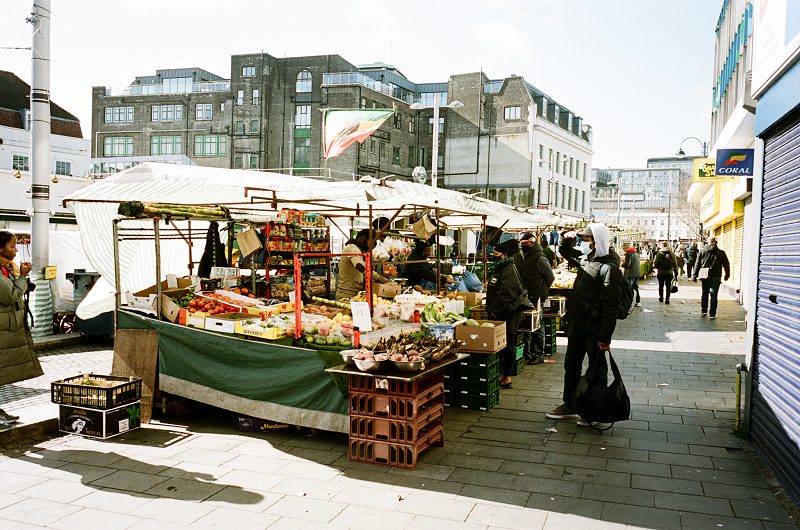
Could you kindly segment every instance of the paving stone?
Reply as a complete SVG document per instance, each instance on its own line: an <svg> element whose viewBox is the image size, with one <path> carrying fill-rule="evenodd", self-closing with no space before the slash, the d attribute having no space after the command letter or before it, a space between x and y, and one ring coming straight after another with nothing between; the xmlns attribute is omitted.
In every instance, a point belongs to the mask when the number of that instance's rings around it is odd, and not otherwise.
<svg viewBox="0 0 800 530"><path fill-rule="evenodd" d="M543 463L547 454L546 450L532 449L520 449L500 447L491 449L491 454L493 457L503 459L509 461L515 461L535 463Z"/></svg>
<svg viewBox="0 0 800 530"><path fill-rule="evenodd" d="M483 486L469 485L465 485L456 497L460 500L485 503L491 503L493 502L518 506L525 507L528 500L531 495L530 492L501 488L491 488Z"/></svg>
<svg viewBox="0 0 800 530"><path fill-rule="evenodd" d="M41 475L47 472L67 465L67 461L47 460L42 458L38 458L33 455L20 455L14 458L9 458L0 462L0 473L5 472L11 472L30 475Z"/></svg>
<svg viewBox="0 0 800 530"><path fill-rule="evenodd" d="M702 495L703 490L699 481L674 478L667 478L639 475L631 475L631 481L632 487L651 490Z"/></svg>
<svg viewBox="0 0 800 530"><path fill-rule="evenodd" d="M21 522L33 525L45 526L64 518L70 514L81 510L81 507L45 500L28 498L10 506L0 509L0 519L7 519Z"/></svg>
<svg viewBox="0 0 800 530"><path fill-rule="evenodd" d="M19 495L7 493L0 493L0 509L4 508L25 499L25 497Z"/></svg>
<svg viewBox="0 0 800 530"><path fill-rule="evenodd" d="M285 466L281 468L277 471L280 475L300 477L323 480L329 480L340 474L339 470L312 462L297 461L295 462L290 462Z"/></svg>
<svg viewBox="0 0 800 530"><path fill-rule="evenodd" d="M115 472L114 468L102 467L93 465L74 463L69 463L57 468L48 470L40 475L49 479L56 479L71 482L84 482L89 483Z"/></svg>
<svg viewBox="0 0 800 530"><path fill-rule="evenodd" d="M92 486L97 487L104 487L136 492L144 492L153 487L167 480L169 477L134 472L130 471L120 470L91 482Z"/></svg>
<svg viewBox="0 0 800 530"><path fill-rule="evenodd" d="M144 518L157 520L159 524L168 523L175 525L187 526L214 510L215 506L192 502L187 502L175 499L163 498L156 498L142 505L137 511L136 515ZM159 528L157 525L152 528Z"/></svg>
<svg viewBox="0 0 800 530"><path fill-rule="evenodd" d="M405 528L409 526L414 519L414 515L406 513L365 507L356 505L348 506L332 520L332 524L348 528L374 530L376 527L385 528Z"/></svg>
<svg viewBox="0 0 800 530"><path fill-rule="evenodd" d="M582 493L581 497L585 499L597 500L601 501L643 506L654 506L654 493L646 490L596 484L585 484Z"/></svg>
<svg viewBox="0 0 800 530"><path fill-rule="evenodd" d="M688 447L691 454L712 457L727 458L743 460L749 459L742 450L744 444L740 442L740 446L737 451L736 448L729 448L717 446L710 446L689 444Z"/></svg>
<svg viewBox="0 0 800 530"><path fill-rule="evenodd" d="M522 476L517 476L514 481L512 489L540 493L549 493L554 495L565 496L579 497L583 489L583 483L579 481L572 481L560 479L551 479L538 477Z"/></svg>
<svg viewBox="0 0 800 530"><path fill-rule="evenodd" d="M419 463L414 470L399 468L388 468L388 474L394 474L407 475L440 480L446 480L453 472L457 468L453 465L446 465L423 463ZM472 458L482 458L480 457L473 457L465 458L454 454L452 461L461 462L459 465L463 468L481 469L491 460L497 459L486 459L479 461L482 462L473 466L468 465L472 460ZM487 470L492 471L497 469L490 469L494 466L490 463Z"/></svg>
<svg viewBox="0 0 800 530"><path fill-rule="evenodd" d="M19 495L63 503L68 504L78 499L95 491L95 488L79 483L51 479L43 482L21 491L17 492Z"/></svg>
<svg viewBox="0 0 800 530"><path fill-rule="evenodd" d="M738 517L742 517L765 520L781 523L789 523L793 522L781 504L775 498L767 499L755 501L735 500L730 501L733 508L733 513Z"/></svg>
<svg viewBox="0 0 800 530"><path fill-rule="evenodd" d="M653 463L682 465L696 467L706 467L710 468L714 467L711 457L664 452L650 451L649 454L649 461Z"/></svg>
<svg viewBox="0 0 800 530"><path fill-rule="evenodd" d="M715 469L738 472L742 473L757 474L758 471L754 464L749 460L743 460L715 457L711 457L712 462Z"/></svg>
<svg viewBox="0 0 800 530"><path fill-rule="evenodd" d="M680 513L681 522L684 529L715 528L723 528L726 530L761 530L763 527L760 521L753 519L747 519L728 517L717 515L690 513Z"/></svg>
<svg viewBox="0 0 800 530"><path fill-rule="evenodd" d="M661 441L665 442L668 441L666 433L657 431L651 431L636 429L630 429L623 427L618 427L616 426L612 428L612 435L631 438L631 446L633 449L633 439L637 439L655 441Z"/></svg>
<svg viewBox="0 0 800 530"><path fill-rule="evenodd" d="M706 482L716 482L735 485L745 485L758 487L762 487L766 485L764 478L757 474L753 473L741 473L705 468L698 468L673 465L672 468L673 477Z"/></svg>
<svg viewBox="0 0 800 530"><path fill-rule="evenodd" d="M135 514L137 509L156 497L151 496L151 495L111 489L99 489L72 502L71 504L108 512L126 513Z"/></svg>
<svg viewBox="0 0 800 530"><path fill-rule="evenodd" d="M564 466L557 466L545 464L523 462L505 461L499 469L500 472L515 475L536 476L546 478L561 478L564 471Z"/></svg>
<svg viewBox="0 0 800 530"><path fill-rule="evenodd" d="M346 508L346 504L323 500L304 497L298 497L287 495L268 508L264 513L285 517L289 517L320 522L329 522ZM373 508L364 508L368 511L373 511ZM340 523L334 521L334 525Z"/></svg>
<svg viewBox="0 0 800 530"><path fill-rule="evenodd" d="M68 515L47 526L64 530L84 530L89 524L94 528L101 528L104 530L125 530L142 519L131 515L99 510L88 508L83 509Z"/></svg>
<svg viewBox="0 0 800 530"><path fill-rule="evenodd" d="M346 487L340 482L321 481L296 477L289 477L284 479L276 485L269 490L280 495L291 495L326 500L330 500ZM224 490L217 495L224 494Z"/></svg>
<svg viewBox="0 0 800 530"><path fill-rule="evenodd" d="M283 497L283 494L274 492L254 491L246 490L232 486L229 486L201 502L211 506L254 512L261 512L272 505Z"/></svg>
<svg viewBox="0 0 800 530"><path fill-rule="evenodd" d="M648 452L644 450L613 447L606 447L594 445L590 447L589 454L596 457L623 459L633 461L648 462Z"/></svg>
<svg viewBox="0 0 800 530"><path fill-rule="evenodd" d="M450 520L434 517L422 515L416 515L406 528L416 530L486 530L488 526L482 525Z"/></svg>
<svg viewBox="0 0 800 530"><path fill-rule="evenodd" d="M631 439L630 446L633 449L638 449L650 451L656 451L670 453L685 454L689 455L689 449L687 444L677 443L670 443L666 441L637 439Z"/></svg>
<svg viewBox="0 0 800 530"><path fill-rule="evenodd" d="M467 486L474 488L484 488L481 486L469 485L465 486L464 484L450 480L445 481L413 476L402 476L396 485L393 490L407 492L413 490L425 491L430 495L435 495L448 498L453 498ZM496 488L485 488L491 490Z"/></svg>
<svg viewBox="0 0 800 530"><path fill-rule="evenodd" d="M48 478L31 475L9 472L8 471L0 473L0 493L16 493L36 485L47 481Z"/></svg>
<svg viewBox="0 0 800 530"><path fill-rule="evenodd" d="M227 530L233 528L237 530L261 530L265 529L278 520L279 516L270 516L266 514L246 511L241 511L236 509L217 507L215 510L204 516L192 524L191 527L195 528Z"/></svg>
<svg viewBox="0 0 800 530"><path fill-rule="evenodd" d="M511 487L517 477L508 474L496 472L491 472L459 468L456 468L450 476L448 480L450 480L464 484L470 484L493 487L506 488Z"/></svg>
<svg viewBox="0 0 800 530"><path fill-rule="evenodd" d="M171 478L163 482L146 491L146 493L159 497L163 497L175 499L201 501L213 495L223 489L227 485L223 484L214 484L192 480L188 480L176 478Z"/></svg>
<svg viewBox="0 0 800 530"><path fill-rule="evenodd" d="M23 522L0 518L0 527L4 530L41 530L42 527L35 525L31 525Z"/></svg>
<svg viewBox="0 0 800 530"><path fill-rule="evenodd" d="M726 499L709 498L697 495L690 495L675 493L657 491L655 494L655 503L656 507L670 509L681 512L692 512L730 516L734 515L732 510L730 501Z"/></svg>
<svg viewBox="0 0 800 530"><path fill-rule="evenodd" d="M530 496L526 505L528 507L547 511L573 515L595 519L600 519L602 512L602 501L585 499L577 497L565 496L561 496L549 493L539 493L533 492ZM552 512L548 517L548 522L551 522Z"/></svg>
<svg viewBox="0 0 800 530"><path fill-rule="evenodd" d="M251 455L239 455L234 458L224 463L223 468L228 469L257 470L266 473L275 472L289 464L291 460L280 459L272 457L263 457Z"/></svg>
<svg viewBox="0 0 800 530"><path fill-rule="evenodd" d="M415 515L438 517L446 520L450 520L464 522L476 504L466 499L459 498L441 502L441 499L420 493L410 493L401 497L403 498L394 509L395 511L409 513Z"/></svg>
<svg viewBox="0 0 800 530"><path fill-rule="evenodd" d="M330 500L344 504L355 505L391 510L395 509L400 503L400 496L396 491L389 489L384 490L365 487L345 487Z"/></svg>
<svg viewBox="0 0 800 530"><path fill-rule="evenodd" d="M676 511L642 506L631 506L627 504L618 504L611 502L605 502L603 506L603 510L602 519L609 521L652 528L677 529L681 529L681 521L679 515Z"/></svg>
<svg viewBox="0 0 800 530"><path fill-rule="evenodd" d="M573 480L595 484L603 484L627 487L631 485L631 476L627 473L589 469L581 467L566 467L562 478L565 480Z"/></svg>
<svg viewBox="0 0 800 530"><path fill-rule="evenodd" d="M544 463L552 465L565 466L582 467L601 470L606 468L607 462L607 458L604 458L592 456L583 456L571 454L564 454L556 452L551 452L546 456Z"/></svg>
<svg viewBox="0 0 800 530"><path fill-rule="evenodd" d="M375 488L390 489L401 480L402 475L388 473L388 468L365 463L351 462L349 467L343 468L340 474L329 482L340 483L346 486L367 486ZM356 466L356 464L361 464L361 466Z"/></svg>
<svg viewBox="0 0 800 530"><path fill-rule="evenodd" d="M705 496L748 501L763 501L775 499L773 493L764 484L764 487L754 487L750 486L726 484L711 482L703 482L702 485Z"/></svg>
<svg viewBox="0 0 800 530"><path fill-rule="evenodd" d="M468 458L464 458L460 456L451 454L443 458L440 462L442 465L457 466L465 468L482 470L487 471L495 471L499 470L504 461L502 459L477 456L471 456ZM442 477L433 477L437 479Z"/></svg>
<svg viewBox="0 0 800 530"><path fill-rule="evenodd" d="M649 462L631 461L620 459L608 459L606 470L611 471L642 475L666 477L667 478L671 477L671 470L669 465Z"/></svg>
<svg viewBox="0 0 800 530"><path fill-rule="evenodd" d="M544 525L548 514L544 511L488 504L476 504L466 521L471 523L523 530L528 530L542 528Z"/></svg>
<svg viewBox="0 0 800 530"><path fill-rule="evenodd" d="M543 528L546 530L559 530L567 528L571 529L576 528L596 530L623 530L631 527L624 524L596 520L601 516L596 517L586 517L579 515L568 513L550 513Z"/></svg>

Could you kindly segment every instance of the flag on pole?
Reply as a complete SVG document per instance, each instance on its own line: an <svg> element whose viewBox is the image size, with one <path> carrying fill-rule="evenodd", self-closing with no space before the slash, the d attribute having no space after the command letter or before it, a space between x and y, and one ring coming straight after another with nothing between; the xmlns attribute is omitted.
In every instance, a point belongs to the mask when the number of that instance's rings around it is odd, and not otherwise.
<svg viewBox="0 0 800 530"><path fill-rule="evenodd" d="M325 109L323 116L323 136L324 158L328 159L338 156L349 146L355 142L363 143L386 119L394 114L394 110L390 109L351 110L347 109Z"/></svg>

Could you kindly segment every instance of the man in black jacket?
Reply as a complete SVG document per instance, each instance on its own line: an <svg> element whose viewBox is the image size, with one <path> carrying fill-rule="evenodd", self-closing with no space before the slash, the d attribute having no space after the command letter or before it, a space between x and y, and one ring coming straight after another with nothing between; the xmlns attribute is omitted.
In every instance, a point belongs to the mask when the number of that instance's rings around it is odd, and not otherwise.
<svg viewBox="0 0 800 530"><path fill-rule="evenodd" d="M726 253L717 247L717 238L711 237L709 243L699 253L691 277L694 282L698 280L701 269L708 269L707 274L701 274L706 278L700 278L702 287L701 304L701 317L705 317L708 313L710 319L715 319L717 309L719 288L723 280L722 275L724 268L724 282L730 278L730 265Z"/></svg>
<svg viewBox="0 0 800 530"><path fill-rule="evenodd" d="M408 285L412 286L418 286L425 290L432 290L436 289L436 271L433 264L426 261L432 256L433 246L433 242L431 239L425 240L416 239L414 249L407 257L407 263L402 266L402 273L408 281ZM453 277L449 275L440 275L440 284L442 287L453 281Z"/></svg>
<svg viewBox="0 0 800 530"><path fill-rule="evenodd" d="M530 232L524 232L520 239L521 252L515 256L515 263L520 273L522 284L526 290L531 303L536 306L547 299L549 289L555 278L552 268L534 234ZM544 359L544 330L541 326L537 331L530 333L525 333L523 337L524 355L528 365L535 365L542 364Z"/></svg>
<svg viewBox="0 0 800 530"><path fill-rule="evenodd" d="M597 363L595 374L598 381L607 384L607 365L604 351L610 351L610 344L616 324L618 307L621 295L620 286L625 280L619 267L619 256L610 249L610 233L608 227L601 223L591 223L580 233L581 243L575 248L576 235L573 231L563 234L559 252L573 266L577 268L577 276L567 304L567 315L570 325L568 332L568 345L564 360L564 376L563 404L545 415L550 419L577 418L573 403L574 393L581 376L583 360L588 354L590 367ZM589 425L580 419L579 425Z"/></svg>

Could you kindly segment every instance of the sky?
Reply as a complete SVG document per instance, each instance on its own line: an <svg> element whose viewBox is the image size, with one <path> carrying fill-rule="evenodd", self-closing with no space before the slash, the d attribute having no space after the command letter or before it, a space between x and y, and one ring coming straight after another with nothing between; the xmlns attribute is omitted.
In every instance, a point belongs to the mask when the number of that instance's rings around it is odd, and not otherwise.
<svg viewBox="0 0 800 530"><path fill-rule="evenodd" d="M136 76L153 75L157 69L199 67L226 78L230 77L230 55L265 51L274 57L337 54L355 65L379 61L392 64L413 82L445 82L451 74L484 71L490 79L517 74L580 116L594 128L592 167L643 167L649 157L674 155L683 139L692 136L709 140L715 27L723 0L405 0L399 3L386 0L305 0L301 2L242 0L51 0L51 100L80 118L85 139L91 136L91 86L126 87ZM33 0L0 0L0 69L9 70L30 83L30 51L2 49L31 46L31 26L25 22ZM683 146L689 155L700 151L700 143L690 140Z"/></svg>

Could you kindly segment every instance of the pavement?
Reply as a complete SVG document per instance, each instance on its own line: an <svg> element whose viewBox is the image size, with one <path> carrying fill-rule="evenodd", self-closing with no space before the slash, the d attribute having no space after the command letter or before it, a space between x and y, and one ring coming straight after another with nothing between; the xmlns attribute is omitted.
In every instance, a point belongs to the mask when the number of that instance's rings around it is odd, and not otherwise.
<svg viewBox="0 0 800 530"><path fill-rule="evenodd" d="M239 433L235 415L207 408L179 417L172 416L107 441L52 435L43 440L17 440L0 453L0 528L83 528L138 529L223 528L315 529L358 528L558 529L562 528L797 529L792 507L761 468L748 442L733 434L735 366L744 359L744 311L734 300L721 300L717 321L699 318L699 287L684 281L669 306L657 302L656 284L653 280L642 283L643 307L618 325L612 347L632 401L632 419L601 433L566 420L547 420L543 413L561 403L563 338L554 362L527 368L501 396L500 405L488 412L447 408L444 446L427 449L415 471L348 461L346 435L292 429L265 433ZM111 350L85 347L42 355L47 383L61 375L109 369ZM0 396L0 405L30 421L35 409L48 405L47 385L31 381ZM30 395L18 399L24 388Z"/></svg>

